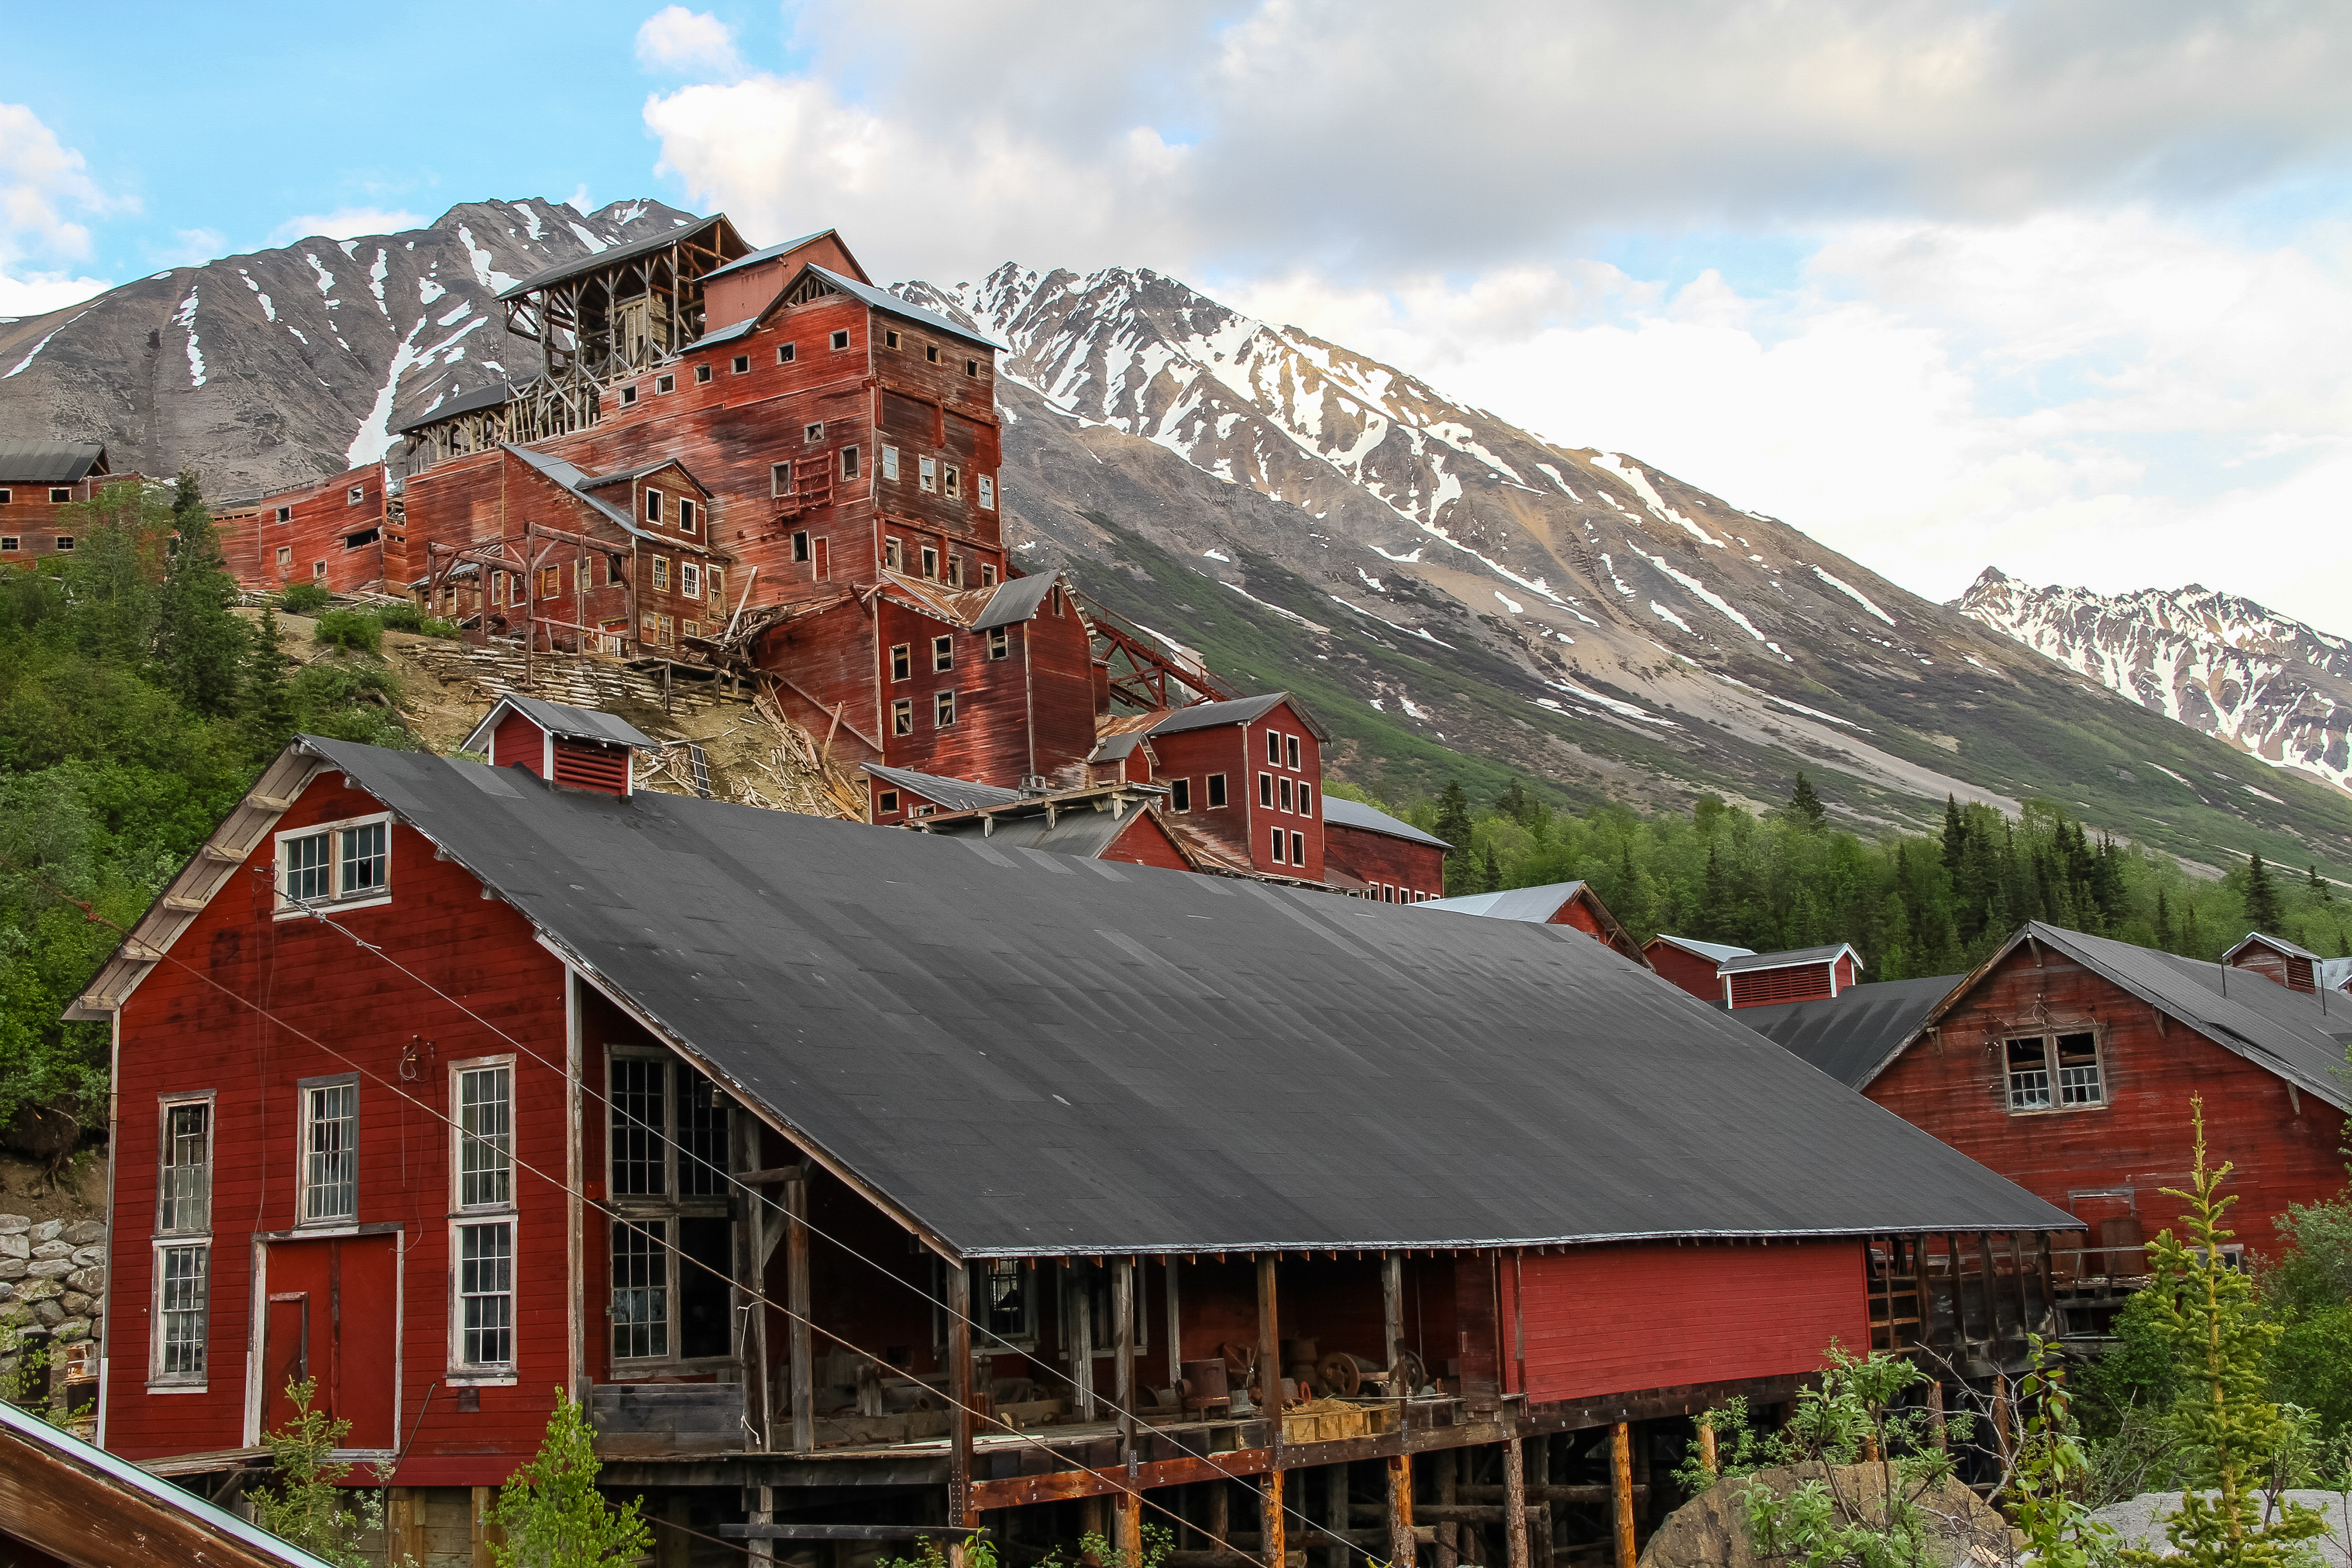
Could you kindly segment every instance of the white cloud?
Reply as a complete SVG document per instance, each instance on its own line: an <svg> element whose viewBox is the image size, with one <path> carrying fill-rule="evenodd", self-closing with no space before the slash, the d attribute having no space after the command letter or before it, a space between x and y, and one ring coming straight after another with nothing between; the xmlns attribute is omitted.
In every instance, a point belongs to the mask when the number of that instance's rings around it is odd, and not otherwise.
<svg viewBox="0 0 2352 1568"><path fill-rule="evenodd" d="M0 320L41 315L78 304L114 286L112 280L85 277L69 277L62 273L37 273L16 278L0 274Z"/></svg>
<svg viewBox="0 0 2352 1568"><path fill-rule="evenodd" d="M638 28L635 43L636 59L646 68L668 74L709 72L730 78L740 73L743 67L736 50L732 29L710 14L691 12L685 5L671 4L649 17Z"/></svg>
<svg viewBox="0 0 2352 1568"><path fill-rule="evenodd" d="M54 132L26 106L0 102L0 317L39 315L76 303L111 286L110 280L74 275L70 268L41 268L24 265L37 258L55 262L80 259L90 252L90 237L83 218L137 209L134 200L109 195L89 174L81 153L60 143Z"/></svg>
<svg viewBox="0 0 2352 1568"><path fill-rule="evenodd" d="M271 231L267 242L274 247L313 237L338 240L384 235L422 226L428 219L408 210L360 206L339 208L325 214L309 214L289 217Z"/></svg>

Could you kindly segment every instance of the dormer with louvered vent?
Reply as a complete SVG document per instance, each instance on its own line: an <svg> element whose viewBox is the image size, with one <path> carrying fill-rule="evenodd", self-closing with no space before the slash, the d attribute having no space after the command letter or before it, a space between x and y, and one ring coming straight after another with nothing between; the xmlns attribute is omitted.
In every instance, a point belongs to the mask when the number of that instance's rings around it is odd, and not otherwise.
<svg viewBox="0 0 2352 1568"><path fill-rule="evenodd" d="M517 766L558 785L626 796L633 792L633 752L659 744L615 715L511 694L500 699L464 742L464 750L487 753L493 767Z"/></svg>

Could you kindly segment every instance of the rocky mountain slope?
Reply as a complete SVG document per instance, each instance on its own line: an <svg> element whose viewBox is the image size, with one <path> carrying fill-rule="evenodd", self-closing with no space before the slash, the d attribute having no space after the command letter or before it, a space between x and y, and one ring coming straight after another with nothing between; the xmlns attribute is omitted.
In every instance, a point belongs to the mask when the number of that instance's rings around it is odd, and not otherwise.
<svg viewBox="0 0 2352 1568"><path fill-rule="evenodd" d="M50 316L0 321L0 426L14 435L105 441L114 468L165 475L193 462L215 497L252 496L374 460L390 440L389 430L445 399L503 378L526 379L540 368L535 344L507 335L496 294L533 271L684 225L690 216L648 200L614 204L585 216L562 204L531 200L459 204L423 230L337 241L316 237L287 247L161 272Z"/></svg>
<svg viewBox="0 0 2352 1568"><path fill-rule="evenodd" d="M2043 795L2100 827L2217 865L2246 851L2352 866L2352 802L2130 702L1953 609L1920 600L1780 521L1744 511L1624 454L1559 447L1347 348L1246 317L1162 275L1115 268L1088 276L1006 265L976 284L900 284L902 293L1004 339L1004 524L1024 562L1070 566L1097 602L1257 687L1298 690L1337 731L1340 775L1407 798L1459 775L1478 795L1523 776L1564 798L1681 807L1701 792L1777 805L1801 765L1849 822L1932 826L1948 793L2005 805ZM673 225L685 215L646 202L587 216L535 200L464 205L416 233L337 244L310 242L131 284L74 311L0 326L0 429L109 439L120 463L162 472L194 462L220 496L326 474L374 451L388 426L493 376L530 374L529 345L504 336L489 300L509 277Z"/></svg>
<svg viewBox="0 0 2352 1568"><path fill-rule="evenodd" d="M2037 589L1989 567L1953 606L1962 613L2148 708L2280 766L2299 770L2352 789L2352 644L2249 601L2192 584L2176 591L2151 590L2112 595L2054 586Z"/></svg>

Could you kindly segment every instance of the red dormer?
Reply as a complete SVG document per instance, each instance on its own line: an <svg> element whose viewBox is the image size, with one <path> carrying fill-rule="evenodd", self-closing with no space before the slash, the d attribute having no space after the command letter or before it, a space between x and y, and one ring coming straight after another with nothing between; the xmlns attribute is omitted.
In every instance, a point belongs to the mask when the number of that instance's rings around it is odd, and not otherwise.
<svg viewBox="0 0 2352 1568"><path fill-rule="evenodd" d="M2322 960L2319 955L2283 939L2257 931L2250 933L2223 955L2222 963L2234 968L2256 973L2289 989L2307 993L2316 992Z"/></svg>
<svg viewBox="0 0 2352 1568"><path fill-rule="evenodd" d="M465 750L487 754L493 767L519 767L555 784L625 796L633 793L632 759L635 748L655 748L659 744L614 715L510 694L501 698L462 743Z"/></svg>
<svg viewBox="0 0 2352 1568"><path fill-rule="evenodd" d="M1726 1005L1734 1009L1799 1001L1832 998L1854 985L1864 962L1850 943L1733 958L1726 961L1718 968Z"/></svg>

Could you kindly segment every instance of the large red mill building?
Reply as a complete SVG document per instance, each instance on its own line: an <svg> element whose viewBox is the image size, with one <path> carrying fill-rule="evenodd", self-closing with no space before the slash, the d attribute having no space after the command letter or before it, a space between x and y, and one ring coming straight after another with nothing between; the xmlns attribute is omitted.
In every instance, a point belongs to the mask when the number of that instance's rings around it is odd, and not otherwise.
<svg viewBox="0 0 2352 1568"><path fill-rule="evenodd" d="M590 1407L609 1486L646 1496L666 1561L685 1562L698 1532L815 1567L825 1539L862 1552L984 1523L1009 1550L1181 1520L1180 1548L1285 1558L1282 1543L1410 1562L1552 1562L1554 1544L1590 1544L1630 1568L1637 1536L1666 1510L1689 1414L1738 1394L1766 1408L1789 1401L1829 1345L1932 1343L1950 1366L2008 1365L2053 1310L2032 1237L2067 1217L1570 927L1440 915L1034 847L1017 831L923 834L633 790L628 725L524 698L484 718L499 766L303 737L269 766L92 982L73 1016L114 1026L111 1252L100 1417L103 1445L207 1488L238 1473L302 1376L391 1488L389 1552L462 1562L467 1521L537 1445L557 1386ZM2000 1235L2000 1275L1914 1273L1920 1234Z"/></svg>

